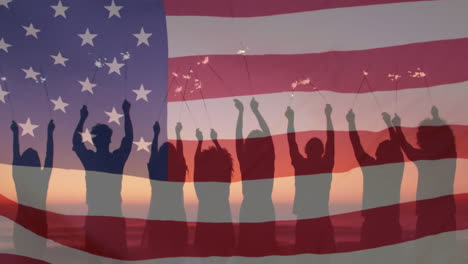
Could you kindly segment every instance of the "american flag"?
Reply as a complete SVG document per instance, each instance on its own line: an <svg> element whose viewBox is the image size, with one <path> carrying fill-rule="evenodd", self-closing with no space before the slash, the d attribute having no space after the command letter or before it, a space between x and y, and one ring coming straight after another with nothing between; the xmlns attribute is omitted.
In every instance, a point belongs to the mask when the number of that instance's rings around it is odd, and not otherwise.
<svg viewBox="0 0 468 264"><path fill-rule="evenodd" d="M208 0L0 0L0 147L0 255L2 263L396 263L466 263L468 243L467 119L464 110L468 76L464 66L468 58L467 2L463 0L330 0L326 1Z"/></svg>

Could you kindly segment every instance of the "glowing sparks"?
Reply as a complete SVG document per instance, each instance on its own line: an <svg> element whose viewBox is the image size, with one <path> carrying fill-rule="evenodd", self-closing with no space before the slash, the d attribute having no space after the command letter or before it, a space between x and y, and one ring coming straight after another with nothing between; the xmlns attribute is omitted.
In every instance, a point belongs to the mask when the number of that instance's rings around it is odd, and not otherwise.
<svg viewBox="0 0 468 264"><path fill-rule="evenodd" d="M102 68L104 66L101 60L102 59L97 59L94 64L97 68Z"/></svg>
<svg viewBox="0 0 468 264"><path fill-rule="evenodd" d="M191 76L187 74L188 75L184 74L182 75L183 79L189 80L190 78L191 80Z"/></svg>
<svg viewBox="0 0 468 264"><path fill-rule="evenodd" d="M131 56L130 52L127 51L119 54L123 57L122 58L123 61L128 60L132 57Z"/></svg>
<svg viewBox="0 0 468 264"><path fill-rule="evenodd" d="M5 77L1 77L0 80L2 81L6 81L8 79Z"/></svg>
<svg viewBox="0 0 468 264"><path fill-rule="evenodd" d="M246 55L248 50L248 47L244 48L246 49L241 49L237 50L236 54L241 55Z"/></svg>
<svg viewBox="0 0 468 264"><path fill-rule="evenodd" d="M176 78L179 76L176 72L172 72L172 75Z"/></svg>
<svg viewBox="0 0 468 264"><path fill-rule="evenodd" d="M398 74L390 74L389 72L388 77L392 82L395 81L396 81L402 78L402 76Z"/></svg>
<svg viewBox="0 0 468 264"><path fill-rule="evenodd" d="M364 76L368 76L370 74L365 70L362 71L362 72Z"/></svg>
<svg viewBox="0 0 468 264"><path fill-rule="evenodd" d="M207 64L209 63L209 57L208 56L204 58L204 59L201 63L206 65Z"/></svg>
<svg viewBox="0 0 468 264"><path fill-rule="evenodd" d="M201 89L202 87L201 81L198 79L194 79L194 84L195 90Z"/></svg>
<svg viewBox="0 0 468 264"><path fill-rule="evenodd" d="M291 87L294 89L297 87L298 83L298 81L293 81L295 82L291 83Z"/></svg>
<svg viewBox="0 0 468 264"><path fill-rule="evenodd" d="M183 88L182 86L177 86L175 90L176 93L181 93Z"/></svg>
<svg viewBox="0 0 468 264"><path fill-rule="evenodd" d="M427 74L418 67L415 72L409 71L408 72L410 76L410 77L415 78L423 78L427 76Z"/></svg>
<svg viewBox="0 0 468 264"><path fill-rule="evenodd" d="M307 85L311 84L311 82L310 78L307 78L298 82L303 85Z"/></svg>
<svg viewBox="0 0 468 264"><path fill-rule="evenodd" d="M312 83L311 84L311 79L307 77L307 78L300 80L295 80L295 81L291 83L291 86L293 90L297 88L297 87L301 85L304 86L311 85Z"/></svg>
<svg viewBox="0 0 468 264"><path fill-rule="evenodd" d="M39 82L42 83L46 82L48 80L44 77L39 77Z"/></svg>

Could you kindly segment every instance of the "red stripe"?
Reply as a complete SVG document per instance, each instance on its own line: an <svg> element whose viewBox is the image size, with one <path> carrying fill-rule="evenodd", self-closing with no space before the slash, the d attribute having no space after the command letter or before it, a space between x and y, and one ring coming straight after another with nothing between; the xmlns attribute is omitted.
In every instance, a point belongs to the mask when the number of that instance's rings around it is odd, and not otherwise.
<svg viewBox="0 0 468 264"><path fill-rule="evenodd" d="M217 55L209 56L209 64L196 64L205 58L200 56L173 58L169 59L169 81L170 85L168 97L168 101L181 101L183 92L186 100L193 100L205 98L215 98L283 92L292 92L291 82L310 76L311 81L319 90L343 93L356 93L363 77L362 71L368 67L368 79L372 87L372 91L393 91L396 84L389 79L388 74L397 72L403 76L399 83L399 89L421 88L426 86L424 79L410 77L408 71L414 71L420 66L427 75L426 79L429 86L462 82L468 80L468 73L464 66L468 58L468 38L463 39L437 41L382 48L358 51L329 52L314 54L284 55L250 55L246 56L234 55ZM202 90L195 90L194 78L200 79L202 83ZM295 91L315 91L309 86L298 86ZM176 92L176 86L188 87L181 93ZM371 92L366 85L358 92L363 93ZM180 76L189 73L192 77L187 81ZM173 77L172 72L180 73L178 78ZM250 79L247 71L248 67L250 74ZM190 69L195 72L190 74Z"/></svg>
<svg viewBox="0 0 468 264"><path fill-rule="evenodd" d="M283 14L328 9L349 7L382 4L427 1L428 0L382 0L378 1L372 0L317 0L313 1L307 0L280 1L258 0L254 1L244 0L201 0L197 1L187 0L164 0L166 15L175 16L207 16L230 17L246 17L263 16Z"/></svg>
<svg viewBox="0 0 468 264"><path fill-rule="evenodd" d="M335 159L333 172L337 173L349 171L360 166L356 160L349 136L349 131L335 131ZM285 177L295 175L294 170L291 164L291 159L289 153L289 146L286 134L273 135L273 141L275 152L275 170L274 177ZM387 129L379 132L361 131L359 133L364 150L375 158L376 149L381 142L390 138ZM468 126L455 125L451 127L456 140L456 149L457 153L456 157L463 159L468 159ZM318 137L325 145L326 139L326 131L308 131L296 133L297 142L300 152L304 155L304 149L307 141L313 137ZM226 149L230 153L234 160L234 172L231 181L235 182L242 180L236 154L235 139L229 140L219 140L221 146ZM194 164L194 157L198 142L193 140L183 140L184 148L184 154L186 162L189 167L189 171L193 171L192 164ZM417 141L416 136L418 128L403 128L403 132L407 139L413 146L417 147ZM447 153L438 153L435 159L446 158L455 158L453 154L449 153L447 148ZM206 179L200 178L196 181L229 181L223 178L221 179ZM258 160L254 153L247 156L245 160ZM269 178L272 176L266 175L256 175L256 179L262 179ZM169 181L184 181L180 179L171 178L170 175L176 174L169 172ZM203 148L205 149L212 145L211 141L207 140ZM260 150L264 148L263 142L260 141L256 148ZM193 174L189 172L187 181L193 181ZM169 163L169 169L179 165ZM436 135L432 135L434 138L434 142L439 142ZM217 171L214 163L212 170ZM254 180L252 179L244 178L243 180ZM175 145L175 140L171 142Z"/></svg>
<svg viewBox="0 0 468 264"><path fill-rule="evenodd" d="M4 263L8 264L12 263L17 264L48 264L48 262L43 261L27 257L16 255L10 254L6 254L0 253L0 263Z"/></svg>
<svg viewBox="0 0 468 264"><path fill-rule="evenodd" d="M86 251L92 254L125 260L139 260L168 257L238 256L294 255L305 253L325 254L355 251L396 244L421 238L427 236L451 231L468 229L468 194L453 195L415 202L410 202L327 217L294 221L278 221L274 222L233 224L223 223L205 223L203 228L213 232L204 232L205 236L194 245L191 239L187 239L187 233L182 234L188 225L188 233L193 233L197 223L135 219L97 216L74 216L57 214L19 205L0 195L0 214L15 221L20 225L39 235L66 246ZM241 246L228 248L215 245L234 245L231 237L219 236L220 231L233 228L242 238ZM158 230L157 235L151 238L146 246L141 247L141 238L145 229ZM301 233L308 232L308 236L302 237L301 245L295 245L295 233L296 223ZM88 233L89 237L85 238L86 231L83 227L84 220L91 221L96 225ZM432 208L430 212L416 216L416 207ZM42 219L45 213L50 232L43 230L44 223L40 223L35 219ZM125 248L117 242L123 238L132 246ZM399 231L397 219L398 209L400 209L400 222L403 232ZM373 231L361 242L361 232ZM20 214L29 216L27 218L15 219L17 210ZM456 204L456 212L446 210ZM363 225L363 215L366 215L367 222ZM84 240L97 242L86 245ZM183 236L183 240L173 240ZM164 245L171 250L165 250ZM178 245L173 247L167 245ZM127 228L122 224L126 223Z"/></svg>

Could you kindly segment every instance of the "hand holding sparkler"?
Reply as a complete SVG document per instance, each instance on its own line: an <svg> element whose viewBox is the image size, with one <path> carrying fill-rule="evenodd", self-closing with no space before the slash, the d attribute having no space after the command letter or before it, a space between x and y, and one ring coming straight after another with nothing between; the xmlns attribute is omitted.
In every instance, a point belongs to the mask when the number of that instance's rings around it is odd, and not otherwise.
<svg viewBox="0 0 468 264"><path fill-rule="evenodd" d="M401 119L396 113L394 117L392 120L392 122L393 126L397 127L401 126Z"/></svg>
<svg viewBox="0 0 468 264"><path fill-rule="evenodd" d="M258 112L259 103L254 99L256 98L252 98L251 102L250 103L251 108L253 112Z"/></svg>
<svg viewBox="0 0 468 264"><path fill-rule="evenodd" d="M55 125L53 120L50 120L49 124L48 125L48 132L49 134L53 132L54 132L55 128Z"/></svg>
<svg viewBox="0 0 468 264"><path fill-rule="evenodd" d="M332 108L330 104L326 104L325 111L325 115L328 117L330 117L332 112Z"/></svg>
<svg viewBox="0 0 468 264"><path fill-rule="evenodd" d="M183 128L181 123L179 121L176 125L176 126L175 130L177 135L180 135L180 133L182 129Z"/></svg>
<svg viewBox="0 0 468 264"><path fill-rule="evenodd" d="M242 103L242 101L241 103L238 99L234 99L235 107L239 110L237 111L242 112L244 111L244 107Z"/></svg>
<svg viewBox="0 0 468 264"><path fill-rule="evenodd" d="M14 134L18 134L19 132L18 126L16 122L14 121L12 121L10 128Z"/></svg>
<svg viewBox="0 0 468 264"><path fill-rule="evenodd" d="M285 115L288 120L293 120L294 118L294 110L290 107L288 106L286 110Z"/></svg>
<svg viewBox="0 0 468 264"><path fill-rule="evenodd" d="M382 118L389 128L390 127L392 126L391 117L387 112L383 112L382 114Z"/></svg>
<svg viewBox="0 0 468 264"><path fill-rule="evenodd" d="M440 120L439 111L437 107L436 106L432 106L431 110L431 114L434 120Z"/></svg>
<svg viewBox="0 0 468 264"><path fill-rule="evenodd" d="M346 117L346 118L349 124L350 123L354 123L355 121L355 114L352 109L350 109L347 114Z"/></svg>
<svg viewBox="0 0 468 264"><path fill-rule="evenodd" d="M157 120L153 126L153 131L155 135L159 135L160 131L160 125L158 121Z"/></svg>
<svg viewBox="0 0 468 264"><path fill-rule="evenodd" d="M210 132L210 136L212 140L217 140L218 136L216 131L213 129L211 129Z"/></svg>
<svg viewBox="0 0 468 264"><path fill-rule="evenodd" d="M199 141L203 141L203 135L201 131L197 128L196 131L196 137Z"/></svg>

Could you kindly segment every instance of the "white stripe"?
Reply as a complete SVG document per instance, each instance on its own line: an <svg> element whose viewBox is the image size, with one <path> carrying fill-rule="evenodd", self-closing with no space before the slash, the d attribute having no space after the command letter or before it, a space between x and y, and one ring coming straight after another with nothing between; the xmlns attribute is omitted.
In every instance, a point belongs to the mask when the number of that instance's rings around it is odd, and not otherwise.
<svg viewBox="0 0 468 264"><path fill-rule="evenodd" d="M335 131L348 131L348 124L345 117L355 100L354 108L358 130L377 131L385 130L386 126L381 117L381 111L385 111L393 115L396 109L402 120L402 126L409 127L417 127L422 120L430 117L430 110L433 103L439 108L440 116L450 124L468 125L468 121L465 111L459 111L465 108L468 91L468 82L459 83L430 87L431 98L426 88L399 90L398 95L398 107L395 109L395 91L389 91L359 94L356 100L356 94L321 91L326 100L333 108L332 119ZM184 126L181 137L185 139L196 140L195 133L196 128L200 128L207 139L211 128L217 129L218 137L224 139L234 139L238 112L234 105L232 97L205 99L208 111L208 115L201 100L187 101L192 115L187 109L184 102L172 102L168 104L168 138L172 139L176 138L174 129L177 122L181 122ZM326 121L324 112L325 102L318 93L295 92L294 99L290 100L291 92L282 93L264 94L256 95L255 99L259 102L261 113L269 126L272 135L285 134L287 127L287 120L284 115L289 102L295 111L295 132L315 130L326 130ZM237 97L244 105L244 138L251 130L259 128L258 123L251 111L249 106L252 96ZM178 119L182 110L181 119ZM217 112L216 109L223 109ZM377 104L374 95L377 99Z"/></svg>
<svg viewBox="0 0 468 264"><path fill-rule="evenodd" d="M361 50L430 41L468 37L468 17L466 13L468 2L464 0L446 0L442 1L415 2L395 4L352 7L261 17L245 18L202 17L196 16L168 16L167 21L169 52L169 58L196 55L210 55L233 54L242 47L240 43L248 47L248 54L254 55L261 54L292 54L315 53L330 51L338 51Z"/></svg>
<svg viewBox="0 0 468 264"><path fill-rule="evenodd" d="M419 263L423 264L432 263L438 263L465 264L468 260L468 256L466 252L468 241L468 230L450 232L427 237L412 241L389 246L352 252L320 255L312 254L307 254L288 256L271 256L254 258L252 257L208 257L204 258L194 257L187 257L156 259L140 261L120 261L94 255L78 250L60 245L54 242L43 238L17 225L30 240L39 243L44 243L44 239L49 244L45 254L41 254L32 246L26 249L21 253L17 252L13 249L5 248L0 248L0 253L7 253L25 256L49 262L55 264L70 263L68 264L81 263L111 263L118 264L122 263L143 264L188 264L221 263L236 264L240 263L245 264L295 263L299 264L306 263L330 264L359 263L367 264L384 263L394 264L395 263L410 264ZM10 226L16 225L10 221L0 217L0 221L7 221Z"/></svg>
<svg viewBox="0 0 468 264"><path fill-rule="evenodd" d="M47 211L70 215L87 215L85 183L84 171L59 169L57 168L53 170L49 185ZM360 167L345 173L334 173L330 193L329 214L334 215L362 210L363 179ZM151 200L151 186L148 179L127 175L123 177L122 191L124 217L144 219L148 218L148 211ZM276 217L259 215L255 220L249 220L249 222L292 220L298 219L292 212L294 200L295 184L295 177L281 177L274 179L272 198L275 207ZM184 205L187 216L185 220L176 214L172 215L168 214L164 216L150 216L149 219L173 220L183 221L224 222L214 218L208 217L197 219L198 200L192 182L187 182L183 187L185 198ZM400 203L416 201L417 173L414 163L406 162L401 189ZM16 201L16 195L11 174L5 173L11 171L8 165L0 165L0 171L4 172L0 176L0 193L10 199ZM230 185L230 205L233 222L239 222L239 210L242 199L242 182L235 182ZM454 194L468 193L468 185L465 173L468 169L468 160L458 159L457 164L457 170L454 187ZM367 209L395 204L392 200L385 197L380 197L365 208ZM452 194L448 190L431 190L431 193L425 193L423 198L427 199ZM111 211L100 211L89 215L121 216ZM169 189L181 183L159 182L160 187ZM205 186L210 185L212 189L223 186L227 183L198 183ZM326 216L327 213L317 211L307 216L307 218ZM31 195L30 199L34 200L34 190L30 190ZM167 201L166 205L171 209L171 201ZM113 177L113 175L107 175L103 174L102 177ZM261 185L262 180L256 182ZM312 201L309 206L314 206Z"/></svg>

